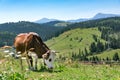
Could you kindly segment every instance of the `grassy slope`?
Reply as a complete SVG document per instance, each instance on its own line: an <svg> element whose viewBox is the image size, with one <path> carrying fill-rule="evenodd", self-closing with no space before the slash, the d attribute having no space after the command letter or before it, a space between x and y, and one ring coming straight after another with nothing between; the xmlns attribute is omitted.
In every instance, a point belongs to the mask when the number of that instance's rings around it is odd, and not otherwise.
<svg viewBox="0 0 120 80"><path fill-rule="evenodd" d="M99 53L101 54L98 54L93 56L97 56L102 59L104 58L105 60L106 58L107 57L111 59L112 59L114 54L117 53L118 53L120 57L120 49L113 49L115 50L111 49L110 50L106 50L106 51ZM91 57L90 55L89 57Z"/></svg>
<svg viewBox="0 0 120 80"><path fill-rule="evenodd" d="M101 41L105 41L101 39L100 38L100 34L101 36L100 30L99 32L97 28L89 28L83 29L77 28L79 29L75 29L65 32L58 37L54 38L53 38L50 40L49 40L46 42L48 46L52 49L59 51L61 54L65 54L73 52L77 53L80 51L78 50L84 51L84 50L86 47L89 52L89 47L92 42L94 42L93 35L97 35L97 38L101 40Z"/></svg>
<svg viewBox="0 0 120 80"><path fill-rule="evenodd" d="M105 42L104 40L100 38L101 32L97 30L99 29L95 28L90 28L82 29L78 28L76 29L70 30L66 32L65 32L59 36L55 38L53 38L50 40L49 40L46 42L47 44L50 48L60 52L60 54L63 54L68 56L70 52L71 53L72 52L79 53L79 48L81 51L85 51L84 50L86 47L89 52L89 47L92 42L94 42L93 36L93 34L98 36L97 37L100 41ZM120 49L113 50L111 49L112 50L107 50L103 52L99 53L101 54L94 55L99 57L101 58L105 58L107 57L112 58L115 53L118 52L120 56Z"/></svg>

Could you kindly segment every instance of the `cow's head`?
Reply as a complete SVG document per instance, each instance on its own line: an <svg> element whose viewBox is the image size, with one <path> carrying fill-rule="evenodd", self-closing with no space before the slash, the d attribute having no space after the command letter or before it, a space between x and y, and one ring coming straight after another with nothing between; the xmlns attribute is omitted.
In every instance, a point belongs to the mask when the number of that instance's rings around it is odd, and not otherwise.
<svg viewBox="0 0 120 80"><path fill-rule="evenodd" d="M42 55L44 62L44 63L49 69L53 69L54 66L53 65L55 58L56 53L55 55L56 52L54 50L50 50L48 51L44 54Z"/></svg>

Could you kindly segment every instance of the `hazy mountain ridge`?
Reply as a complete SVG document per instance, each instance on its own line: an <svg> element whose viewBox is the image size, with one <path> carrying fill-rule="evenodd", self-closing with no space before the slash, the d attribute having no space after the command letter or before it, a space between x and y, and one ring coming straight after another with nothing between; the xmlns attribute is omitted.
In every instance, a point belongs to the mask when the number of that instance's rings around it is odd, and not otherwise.
<svg viewBox="0 0 120 80"><path fill-rule="evenodd" d="M43 18L34 22L37 23L42 23L40 24L49 22L54 21L60 21L56 19L53 19Z"/></svg>
<svg viewBox="0 0 120 80"><path fill-rule="evenodd" d="M82 18L71 20L63 20L53 19L43 18L39 20L35 21L35 23L41 23L39 24L44 23L45 23L53 21L60 21L69 22L73 23L86 21L91 20L104 18L115 17L119 17L120 15L118 14L107 14L103 13L99 13L97 14L91 18Z"/></svg>
<svg viewBox="0 0 120 80"><path fill-rule="evenodd" d="M109 14L99 13L95 15L92 19L96 19L107 18L112 17L116 17L120 16L120 15L116 14Z"/></svg>

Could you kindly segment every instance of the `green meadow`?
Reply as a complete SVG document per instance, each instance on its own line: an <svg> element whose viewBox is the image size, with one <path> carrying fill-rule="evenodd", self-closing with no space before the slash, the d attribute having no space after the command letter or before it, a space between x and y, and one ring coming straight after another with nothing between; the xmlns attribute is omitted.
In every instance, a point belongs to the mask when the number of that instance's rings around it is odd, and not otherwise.
<svg viewBox="0 0 120 80"><path fill-rule="evenodd" d="M55 65L55 69L53 71L49 71L48 69L44 67L42 63L41 64L39 59L39 69L36 71L31 71L27 70L26 60L24 63L24 70L21 70L20 66L19 61L18 59L8 58L6 59L5 59L4 63L0 64L0 80L120 80L120 69L119 65L112 65L114 66L106 65L94 65L86 64L74 61L71 61L67 60L63 62L57 62L56 60Z"/></svg>
<svg viewBox="0 0 120 80"><path fill-rule="evenodd" d="M19 59L15 59L11 57L7 58L3 57L5 56L5 53L1 51L0 54L0 80L120 80L120 68L119 64L115 65L103 64L94 64L81 62L76 60L74 61L70 59L70 53L72 52L76 52L74 53L78 54L79 50L81 51L85 49L85 47L88 51L89 53L89 47L91 43L95 41L93 38L93 35L96 35L99 40L104 43L106 42L104 40L100 38L102 32L98 31L98 28L90 28L82 29L78 28L76 29L70 30L64 33L57 37L52 38L52 39L47 41L46 43L50 48L55 50L59 52L56 56L56 60L54 65L55 67L52 71L47 69L43 64L40 58L38 66L39 67L37 71L31 71L27 69L27 67L26 60L23 60L24 64L24 68L25 69L21 70L20 63ZM119 53L120 51L119 49L114 50L110 49L95 55L101 58L105 58L107 57L112 58L113 54L117 52ZM60 55L65 56L66 56L66 58L65 60L61 60L59 57ZM87 56L90 57L92 56Z"/></svg>

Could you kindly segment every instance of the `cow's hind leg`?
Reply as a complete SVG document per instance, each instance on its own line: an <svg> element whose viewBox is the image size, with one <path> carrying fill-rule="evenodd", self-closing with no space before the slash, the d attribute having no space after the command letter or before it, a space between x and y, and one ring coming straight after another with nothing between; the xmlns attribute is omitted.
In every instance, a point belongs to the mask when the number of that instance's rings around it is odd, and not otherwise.
<svg viewBox="0 0 120 80"><path fill-rule="evenodd" d="M20 58L20 60L21 70L23 70L22 58Z"/></svg>

